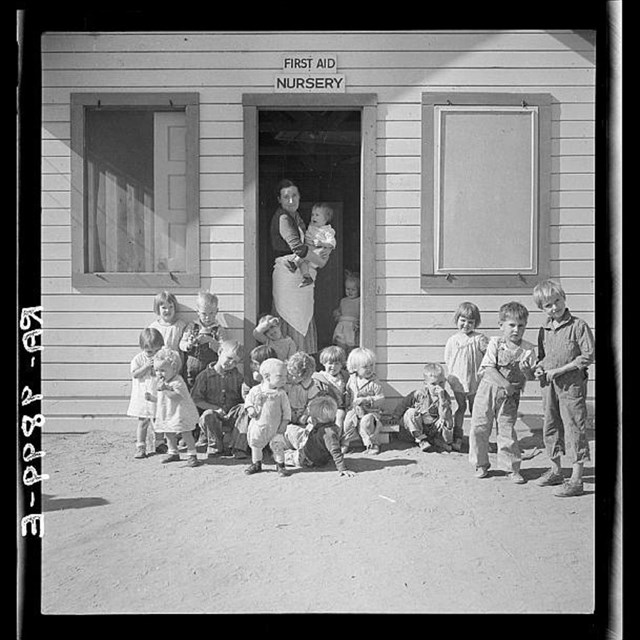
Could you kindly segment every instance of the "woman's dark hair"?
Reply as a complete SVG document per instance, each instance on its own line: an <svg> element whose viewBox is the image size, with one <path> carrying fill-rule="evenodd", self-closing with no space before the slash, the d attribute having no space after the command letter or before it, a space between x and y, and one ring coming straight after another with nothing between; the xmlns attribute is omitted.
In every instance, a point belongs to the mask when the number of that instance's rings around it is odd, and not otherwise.
<svg viewBox="0 0 640 640"><path fill-rule="evenodd" d="M276 199L279 200L281 193L282 189L285 189L291 187L296 187L300 192L300 190L297 184L291 180L285 178L278 183L276 193Z"/></svg>

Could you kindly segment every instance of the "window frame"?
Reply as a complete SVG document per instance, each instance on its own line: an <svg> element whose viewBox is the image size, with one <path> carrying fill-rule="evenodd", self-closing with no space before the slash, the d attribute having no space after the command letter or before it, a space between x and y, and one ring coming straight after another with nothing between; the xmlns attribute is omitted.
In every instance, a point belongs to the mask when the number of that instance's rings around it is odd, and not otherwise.
<svg viewBox="0 0 640 640"><path fill-rule="evenodd" d="M177 286L197 289L200 285L199 175L199 93L170 93L71 93L71 220L72 258L72 285L79 289L103 289L107 288L148 290L153 289L165 289ZM186 126L186 207L187 215L186 272L87 272L85 259L86 214L85 137L85 116L88 108L95 108L115 110L184 111Z"/></svg>
<svg viewBox="0 0 640 640"><path fill-rule="evenodd" d="M536 282L549 277L550 267L549 232L550 210L551 118L551 94L493 93L488 92L466 93L444 92L427 92L422 94L422 139L421 158L422 164L421 187L421 284L423 289L432 289L439 293L464 289L502 289L529 288ZM533 208L537 219L532 230L532 249L535 253L535 268L521 272L502 269L500 273L468 273L462 272L448 273L440 269L436 263L438 251L435 235L441 213L435 209L440 197L436 190L440 183L439 168L442 164L442 155L435 156L440 150L440 141L435 139L439 124L435 118L448 107L477 107L481 110L494 107L498 110L507 107L535 108L537 115L537 140L533 140L533 145L537 144L537 156L533 163L533 171L537 171L537 190L532 192Z"/></svg>

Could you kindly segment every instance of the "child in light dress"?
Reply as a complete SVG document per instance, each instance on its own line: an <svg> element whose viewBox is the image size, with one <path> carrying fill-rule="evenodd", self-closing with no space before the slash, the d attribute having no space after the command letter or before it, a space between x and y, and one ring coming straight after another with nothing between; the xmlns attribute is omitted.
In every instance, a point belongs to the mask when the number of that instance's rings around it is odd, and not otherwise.
<svg viewBox="0 0 640 640"><path fill-rule="evenodd" d="M346 395L346 384L348 379L348 375L346 369L346 353L342 347L335 345L329 345L322 350L319 355L319 360L324 370L313 373L313 377L320 386L322 393L332 396L337 404L335 422L341 431L344 423Z"/></svg>
<svg viewBox="0 0 640 640"><path fill-rule="evenodd" d="M374 352L367 348L358 347L351 351L347 359L347 369L350 373L346 386L346 392L347 396L342 451L347 454L350 450L350 442L358 432L363 442L367 454L376 455L380 453L379 435L382 424L380 419L381 405L384 399L384 394L382 386L378 380L375 371L376 358Z"/></svg>
<svg viewBox="0 0 640 640"><path fill-rule="evenodd" d="M198 321L190 322L186 327L179 344L180 350L186 354L185 375L185 380L189 388L192 388L199 373L205 369L211 363L216 363L218 356L218 347L224 336L217 316L218 312L218 299L216 295L208 291L200 291L197 295L195 307Z"/></svg>
<svg viewBox="0 0 640 640"><path fill-rule="evenodd" d="M515 484L523 484L527 481L520 472L522 456L515 428L520 397L527 380L533 379L533 368L536 359L534 346L523 339L529 315L528 310L520 302L510 302L501 306L499 312L500 336L490 338L480 369L483 375L478 387L473 406L469 438L469 462L476 468L476 477L483 478L487 476L490 465L488 456L490 435L495 421L497 427L498 467L506 472Z"/></svg>
<svg viewBox="0 0 640 640"><path fill-rule="evenodd" d="M340 429L335 423L335 418L337 407L335 400L331 396L321 395L311 400L308 406L308 423L306 427L294 424L289 424L286 429L285 436L286 453L292 453L291 461L294 466L303 467L323 467L332 459L341 477L352 477L356 473L348 469L341 450L340 441Z"/></svg>
<svg viewBox="0 0 640 640"><path fill-rule="evenodd" d="M338 308L334 310L333 315L337 323L333 335L333 342L344 349L346 353L359 345L360 313L360 279L359 274L355 272L345 271L345 296L341 300Z"/></svg>
<svg viewBox="0 0 640 640"><path fill-rule="evenodd" d="M471 414L474 399L480 379L479 368L488 344L488 338L476 330L481 321L481 315L477 306L470 302L462 302L454 315L454 322L458 328L457 332L448 339L445 346L444 357L448 374L447 379L452 390L457 404L457 409L454 415L454 430L452 446L455 450L460 451L463 437L463 425L465 412L468 405Z"/></svg>
<svg viewBox="0 0 640 640"><path fill-rule="evenodd" d="M535 481L538 486L560 485L553 495L560 497L575 497L583 494L583 465L591 457L586 432L588 421L586 400L587 392L588 368L594 361L595 345L593 333L587 323L570 312L566 304L566 294L558 283L548 280L537 284L532 293L536 304L548 317L538 332L538 360L534 373L541 386L544 413L543 434L546 449L552 466ZM571 477L565 482L560 460L563 454L568 455L572 466Z"/></svg>
<svg viewBox="0 0 640 640"><path fill-rule="evenodd" d="M131 360L130 369L132 380L130 401L127 411L127 415L139 418L136 433L136 449L135 458L140 459L147 457L147 439L149 430L154 433L153 423L155 416L156 404L147 399L147 392L155 397L156 391L156 380L153 362L153 357L164 345L162 335L155 329L146 328L140 333L139 340L140 352ZM162 452L167 452L162 438L159 434L150 440L151 451Z"/></svg>
<svg viewBox="0 0 640 640"><path fill-rule="evenodd" d="M284 433L291 417L291 409L287 395L284 389L287 379L287 371L285 363L278 359L269 358L261 363L259 371L262 378L261 382L250 390L245 400L245 406L250 419L247 435L247 440L251 450L252 464L244 471L248 476L262 471L263 447L270 445L278 474L284 477L291 473L285 469L284 458L285 443L284 438Z"/></svg>
<svg viewBox="0 0 640 640"><path fill-rule="evenodd" d="M181 461L178 449L178 435L187 446L187 467L198 467L203 463L197 459L196 447L193 435L193 431L198 421L198 412L187 387L179 372L181 368L181 361L178 352L167 347L163 347L155 355L153 361L157 383L156 410L155 421L156 431L165 433L168 443L168 454L162 459L162 463ZM153 400L152 394L148 394L147 399Z"/></svg>
<svg viewBox="0 0 640 640"><path fill-rule="evenodd" d="M394 411L394 417L401 422L424 452L432 446L441 451L451 451L454 434L454 424L451 398L445 387L446 379L444 369L439 363L426 363L423 369L424 385L410 393L398 403Z"/></svg>
<svg viewBox="0 0 640 640"><path fill-rule="evenodd" d="M167 291L162 291L156 295L154 299L153 308L156 318L149 326L149 328L155 328L160 332L163 338L165 346L178 352L182 362L184 362L184 355L180 349L180 342L187 325L185 321L178 316L178 303L175 295Z"/></svg>
<svg viewBox="0 0 640 640"><path fill-rule="evenodd" d="M332 221L334 213L332 208L327 203L315 203L312 208L310 222L305 233L304 243L312 250L317 251L324 248L332 250L336 248L336 236L335 231L329 223ZM290 271L295 272L297 268L303 277L299 287L305 287L313 284L315 278L310 273L316 271L316 266L305 258L304 259L294 254L288 256L286 264Z"/></svg>
<svg viewBox="0 0 640 640"><path fill-rule="evenodd" d="M283 336L281 331L280 322L280 318L269 314L265 314L260 318L256 327L252 333L256 341L271 347L275 350L278 359L285 361L298 351L296 344L290 336Z"/></svg>

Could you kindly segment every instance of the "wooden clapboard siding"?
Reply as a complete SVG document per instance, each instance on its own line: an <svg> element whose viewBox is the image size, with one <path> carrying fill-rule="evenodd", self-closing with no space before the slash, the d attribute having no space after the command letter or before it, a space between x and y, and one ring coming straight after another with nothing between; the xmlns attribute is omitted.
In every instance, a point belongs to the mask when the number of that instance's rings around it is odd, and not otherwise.
<svg viewBox="0 0 640 640"><path fill-rule="evenodd" d="M421 161L421 98L423 91L540 92L552 94L550 232L551 274L565 286L570 308L594 326L595 254L595 53L593 44L573 31L316 32L58 33L46 33L42 39L42 296L44 324L42 366L48 428L79 430L129 425L123 415L128 401L128 363L137 351L138 331L152 320L152 292L121 291L96 293L76 290L71 285L70 181L70 92L197 91L200 104L200 262L202 286L219 294L220 309L228 314L232 334L241 340L244 311L243 93L270 92L284 53L328 51L336 54L340 73L346 74L347 91L377 94L375 182L376 350L390 400L416 386L422 363L429 360L442 362L444 342L453 331L452 316L460 300L473 299L483 311L483 331L496 333L498 308L507 298L521 301L532 311L526 337L532 341L543 316L534 306L529 291L480 293L430 293L420 289ZM539 393L529 384L520 410L539 413ZM193 292L176 291L184 318L193 318Z"/></svg>

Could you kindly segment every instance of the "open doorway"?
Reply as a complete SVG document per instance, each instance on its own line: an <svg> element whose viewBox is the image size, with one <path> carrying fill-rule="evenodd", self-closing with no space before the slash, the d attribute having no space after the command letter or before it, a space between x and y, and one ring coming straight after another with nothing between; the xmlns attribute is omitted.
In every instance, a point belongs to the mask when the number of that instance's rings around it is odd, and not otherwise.
<svg viewBox="0 0 640 640"><path fill-rule="evenodd" d="M337 245L325 267L319 270L316 281L314 315L318 332L318 346L319 350L331 343L335 324L332 315L344 293L344 270L360 271L361 223L361 111L341 109L303 109L275 110L258 110L258 142L257 146L258 176L257 238L258 278L258 314L270 311L272 306L272 273L274 258L269 239L269 224L277 207L276 188L280 180L287 178L298 184L301 195L300 214L308 225L312 205L316 202L329 202L334 210L332 225L336 231Z"/></svg>

